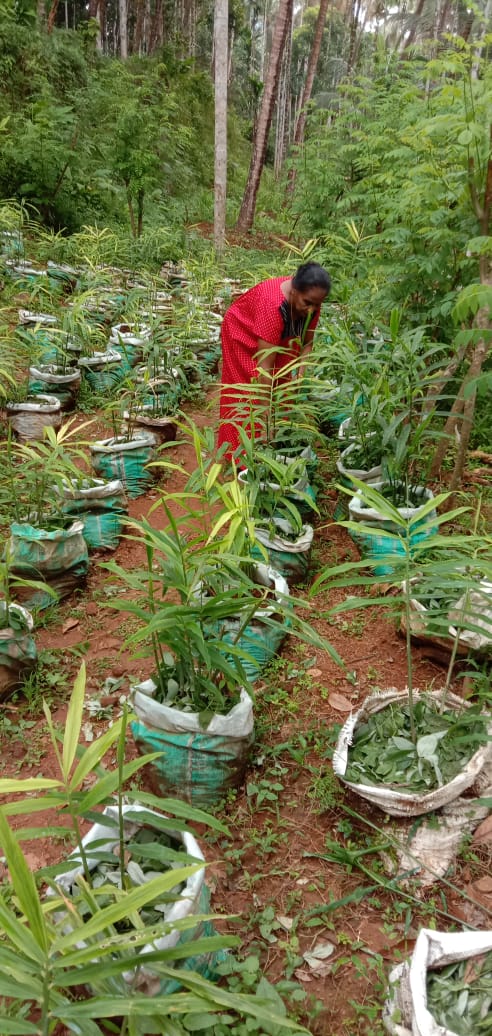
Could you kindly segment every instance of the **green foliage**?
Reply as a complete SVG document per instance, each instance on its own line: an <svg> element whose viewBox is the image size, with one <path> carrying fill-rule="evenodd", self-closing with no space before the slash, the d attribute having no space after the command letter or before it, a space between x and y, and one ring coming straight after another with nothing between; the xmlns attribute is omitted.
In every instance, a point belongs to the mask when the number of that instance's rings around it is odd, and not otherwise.
<svg viewBox="0 0 492 1036"><path fill-rule="evenodd" d="M404 306L411 322L431 323L434 328L450 329L449 315L460 288L478 278L476 255L467 253L467 243L480 232L470 197L483 197L489 146L489 115L492 81L489 64L484 63L480 76L472 77L473 52L461 41L443 57L427 63L415 59L356 80L340 89L330 122L322 113L310 117L308 140L298 165L299 191L294 204L309 232L321 236L327 264L333 271L339 285L347 284L352 305L372 303L376 318L396 304Z"/></svg>

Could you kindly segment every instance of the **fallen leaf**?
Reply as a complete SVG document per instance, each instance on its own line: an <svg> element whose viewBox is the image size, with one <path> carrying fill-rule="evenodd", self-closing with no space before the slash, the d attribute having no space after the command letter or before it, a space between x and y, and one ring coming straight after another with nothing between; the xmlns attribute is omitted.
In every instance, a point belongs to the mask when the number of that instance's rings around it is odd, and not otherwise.
<svg viewBox="0 0 492 1036"><path fill-rule="evenodd" d="M474 845L492 842L492 813L482 821L476 829L473 836L472 843Z"/></svg>
<svg viewBox="0 0 492 1036"><path fill-rule="evenodd" d="M325 941L317 943L313 949L304 953L303 958L310 970L319 975L323 971L325 975L327 974L325 960L331 956L335 949L335 945L331 942ZM330 971L331 965L328 968Z"/></svg>
<svg viewBox="0 0 492 1036"><path fill-rule="evenodd" d="M329 697L329 703L331 707L338 711L343 712L351 712L353 708L353 704L343 695L337 692L333 692Z"/></svg>
<svg viewBox="0 0 492 1036"><path fill-rule="evenodd" d="M301 969L296 969L294 973L295 976L299 981L308 983L313 981L313 977L308 971Z"/></svg>
<svg viewBox="0 0 492 1036"><path fill-rule="evenodd" d="M305 877L296 880L296 884L302 886L307 885L311 879Z"/></svg>
<svg viewBox="0 0 492 1036"><path fill-rule="evenodd" d="M314 678L318 678L322 676L323 674L322 670L318 668L310 668L306 670L307 674L308 675Z"/></svg>
<svg viewBox="0 0 492 1036"><path fill-rule="evenodd" d="M492 893L492 877L486 876L481 878L474 882L474 887L480 891L488 894Z"/></svg>
<svg viewBox="0 0 492 1036"><path fill-rule="evenodd" d="M80 620L75 618L69 618L64 622L62 629L62 633L64 634L76 627L80 624Z"/></svg>
<svg viewBox="0 0 492 1036"><path fill-rule="evenodd" d="M293 918L281 915L277 915L277 920L284 929L288 931L292 928L294 922Z"/></svg>

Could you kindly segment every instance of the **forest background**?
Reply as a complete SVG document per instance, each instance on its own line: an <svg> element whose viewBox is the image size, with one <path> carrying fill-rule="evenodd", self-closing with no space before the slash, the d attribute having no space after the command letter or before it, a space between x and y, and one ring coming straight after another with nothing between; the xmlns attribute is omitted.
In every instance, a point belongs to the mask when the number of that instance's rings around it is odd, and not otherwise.
<svg viewBox="0 0 492 1036"><path fill-rule="evenodd" d="M226 230L260 231L296 242L302 258L314 251L333 273L337 299L349 301L354 315L383 321L393 306L404 307L409 325L424 326L433 338L449 340L490 301L490 208L492 197L491 136L490 0L467 4L459 0L419 0L386 6L381 0L340 0L311 7L287 0L252 2L209 0L52 0L51 7L42 0L3 0L0 11L0 194L26 205L56 235L75 234L87 225L110 226L125 244L129 263L158 269L163 261L207 250L197 225L214 219L214 151L216 192L221 177ZM227 181L217 166L219 103L227 114Z"/></svg>

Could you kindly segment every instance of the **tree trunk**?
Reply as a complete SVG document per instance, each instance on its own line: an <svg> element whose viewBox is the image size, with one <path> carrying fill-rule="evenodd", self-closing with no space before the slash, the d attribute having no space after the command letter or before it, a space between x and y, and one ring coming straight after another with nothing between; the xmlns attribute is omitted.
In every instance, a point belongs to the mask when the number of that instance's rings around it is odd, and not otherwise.
<svg viewBox="0 0 492 1036"><path fill-rule="evenodd" d="M350 25L349 42L349 52L347 62L347 75L350 76L354 68L357 45L357 29L361 5L361 0L353 0L352 4Z"/></svg>
<svg viewBox="0 0 492 1036"><path fill-rule="evenodd" d="M476 398L477 382L489 353L490 345L487 336L477 338L471 354L470 364L459 391L458 398L455 402L452 412L458 413L457 402L461 400L462 423L459 436L459 445L450 482L450 490L456 490L460 485L464 469L467 449L472 429ZM489 128L489 150L483 198L479 197L476 185L473 157L469 159L468 184L473 210L479 223L481 235L485 237L489 235L492 209L492 123ZM492 288L492 262L489 256L483 254L480 258L480 283ZM490 330L490 307L486 305L477 312L473 325L480 330ZM431 471L435 471L438 459L442 452L442 447L434 458ZM441 463L445 454L445 447L441 458Z"/></svg>
<svg viewBox="0 0 492 1036"><path fill-rule="evenodd" d="M320 53L328 5L328 0L320 0L320 4L314 37L309 58L308 66L300 105L300 109L296 124L294 136L294 145L298 148L303 144L307 114L307 106L310 100ZM289 172L287 191L293 193L297 171L292 167Z"/></svg>
<svg viewBox="0 0 492 1036"><path fill-rule="evenodd" d="M395 50L404 54L406 49L413 45L420 24L420 20L425 6L425 0L418 0L418 2L415 10L412 14L412 23L407 35L406 27L403 29L395 44Z"/></svg>
<svg viewBox="0 0 492 1036"><path fill-rule="evenodd" d="M144 31L145 9L145 0L137 0L136 13L132 44L132 52L141 55L142 53L142 48Z"/></svg>
<svg viewBox="0 0 492 1036"><path fill-rule="evenodd" d="M163 42L164 37L163 14L162 0L155 0L155 6L148 33L148 39L147 50L148 54L153 54Z"/></svg>
<svg viewBox="0 0 492 1036"><path fill-rule="evenodd" d="M214 201L214 243L217 254L221 255L224 249L225 234L227 178L227 97L228 59L228 0L215 0L214 25L214 44L215 64L214 71L215 93L215 178Z"/></svg>
<svg viewBox="0 0 492 1036"><path fill-rule="evenodd" d="M268 139L278 82L282 53L288 27L291 21L293 0L280 0L274 31L267 76L263 93L261 107L257 123L248 178L239 216L237 223L237 229L244 232L251 229L253 222L257 196L261 175L265 161Z"/></svg>
<svg viewBox="0 0 492 1036"><path fill-rule="evenodd" d="M127 0L118 0L119 26L120 56L124 61L128 55L128 44L127 21Z"/></svg>
<svg viewBox="0 0 492 1036"><path fill-rule="evenodd" d="M141 236L143 228L144 197L144 189L140 188L137 193L137 235L138 239Z"/></svg>
<svg viewBox="0 0 492 1036"><path fill-rule="evenodd" d="M291 69L292 40L293 23L291 19L291 23L286 34L286 41L282 58L277 103L275 142L274 175L277 180L280 176L288 144L290 121L291 92L290 91Z"/></svg>
<svg viewBox="0 0 492 1036"><path fill-rule="evenodd" d="M52 0L47 22L47 33L50 34L52 32L56 18L59 2L59 0Z"/></svg>

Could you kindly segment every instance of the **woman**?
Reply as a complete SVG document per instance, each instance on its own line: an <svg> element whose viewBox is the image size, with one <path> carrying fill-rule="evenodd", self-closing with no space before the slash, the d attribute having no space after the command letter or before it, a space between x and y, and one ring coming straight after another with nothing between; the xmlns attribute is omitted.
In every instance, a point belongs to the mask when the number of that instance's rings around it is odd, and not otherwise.
<svg viewBox="0 0 492 1036"><path fill-rule="evenodd" d="M218 435L218 447L228 444L223 456L230 459L239 445L238 425L246 427L252 408L256 411L261 402L253 398L247 387L257 378L258 384L267 383L273 377L282 381L282 369L296 359L304 359L311 350L321 305L328 295L331 285L329 274L319 263L310 262L300 265L293 277L278 277L261 282L241 296L233 303L225 315L222 327L222 386L220 402L220 425Z"/></svg>

